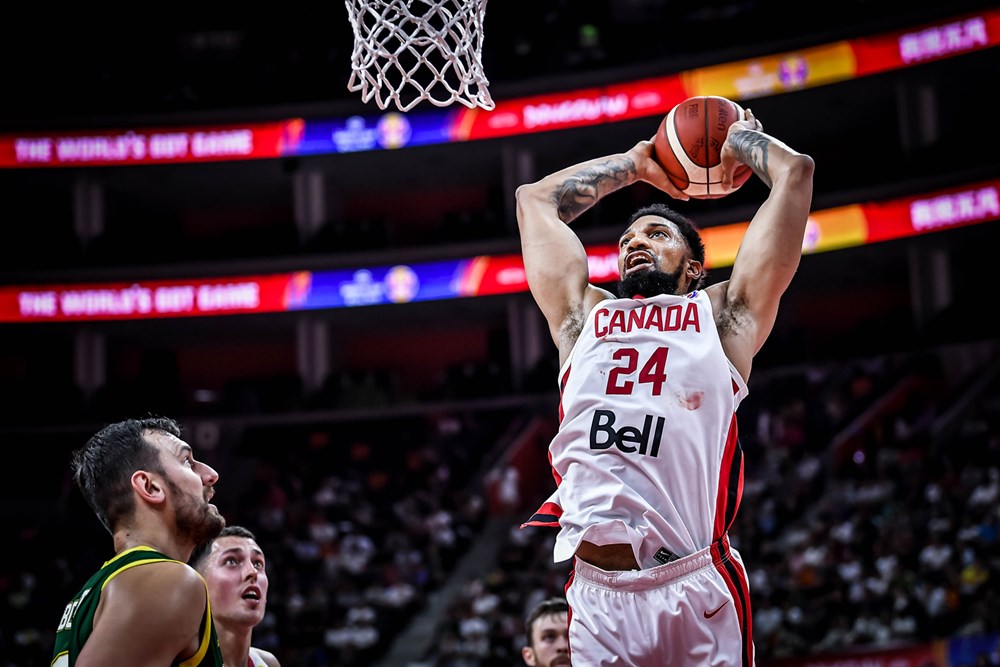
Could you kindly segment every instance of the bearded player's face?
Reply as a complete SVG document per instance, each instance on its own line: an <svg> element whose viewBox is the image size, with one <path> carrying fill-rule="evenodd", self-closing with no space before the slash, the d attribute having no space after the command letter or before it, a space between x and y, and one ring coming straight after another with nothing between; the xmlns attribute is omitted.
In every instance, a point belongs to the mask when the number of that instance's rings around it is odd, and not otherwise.
<svg viewBox="0 0 1000 667"><path fill-rule="evenodd" d="M685 268L684 258L688 255L687 242L673 223L658 216L651 215L638 218L621 237L619 243L619 296L626 298L636 296L650 297L661 294L677 294L682 288L681 282Z"/></svg>

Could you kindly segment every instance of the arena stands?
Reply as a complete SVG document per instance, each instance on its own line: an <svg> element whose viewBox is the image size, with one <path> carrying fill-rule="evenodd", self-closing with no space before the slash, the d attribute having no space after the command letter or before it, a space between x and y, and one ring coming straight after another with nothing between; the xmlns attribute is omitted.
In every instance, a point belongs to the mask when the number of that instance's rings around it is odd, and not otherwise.
<svg viewBox="0 0 1000 667"><path fill-rule="evenodd" d="M68 453L106 421L149 413L176 416L202 457L222 474L215 501L230 521L253 529L268 554L272 596L254 641L290 666L479 667L519 664L523 613L536 600L562 592L569 569L549 559L552 530L517 527L553 483L544 450L558 414L555 355L536 308L523 289L460 293L446 273L456 265L517 279L509 257L519 252L512 193L517 184L583 157L626 149L655 129L655 115L538 129L487 139L219 160L83 164L87 137L259 127L327 144L355 118L366 119L354 142L371 135L378 114L346 91L350 52L347 20L301 7L253 24L135 26L127 33L97 18L60 26L25 17L1 44L7 94L0 111L0 194L5 243L0 244L0 433L13 468L0 493L0 515L10 536L0 568L0 667L50 665L53 633L65 600L111 552L106 533L88 511L68 477ZM789 84L745 97L762 121L817 159L815 209L822 221L888 220L891 233L915 220L905 235L837 240L805 255L768 343L756 360L751 392L739 414L747 481L734 539L750 566L759 664L803 665L886 650L949 651L951 667L974 662L955 646L985 646L999 633L1000 331L992 314L1000 144L983 97L1000 64L995 3L964 0L943 5L863 0L822 6L789 35L787 3L727 2L692 5L636 0L527 2L495 1L488 10L485 64L497 100L559 94L568 108L579 92L782 53L794 55L814 46L891 35L890 45L917 38L933 56L844 80ZM745 221L764 188L753 181L730 198L677 206L710 229ZM580 222L581 236L596 248L618 235L625 213L652 192L638 188L609 199ZM13 163L16 145L29 154L45 144L83 151L64 163ZM433 299L413 299L414 276L444 288ZM710 279L726 277L725 264L711 268Z"/></svg>

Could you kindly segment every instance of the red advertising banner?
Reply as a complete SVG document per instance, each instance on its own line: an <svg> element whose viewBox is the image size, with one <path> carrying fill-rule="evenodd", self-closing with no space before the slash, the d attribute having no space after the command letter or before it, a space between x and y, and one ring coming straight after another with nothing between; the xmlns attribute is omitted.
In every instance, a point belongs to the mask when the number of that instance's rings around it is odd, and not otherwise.
<svg viewBox="0 0 1000 667"><path fill-rule="evenodd" d="M523 261L519 253L417 264L270 275L71 285L0 286L0 322L107 320L278 312L290 310L318 309L405 302L414 299L442 299L507 294L529 289ZM1000 220L1000 178L939 191L920 197L906 197L883 202L866 202L811 212L802 246L804 254L824 252ZM711 268L732 266L749 221L703 228L702 237L706 246L706 265ZM586 247L590 281L601 285L618 279L618 249L614 243Z"/></svg>
<svg viewBox="0 0 1000 667"><path fill-rule="evenodd" d="M971 14L905 31L869 38L853 39L849 42L855 54L857 76L865 76L959 55L1000 44L1000 12L991 11Z"/></svg>
<svg viewBox="0 0 1000 667"><path fill-rule="evenodd" d="M863 208L867 222L867 235L865 242L871 243L966 226L1000 218L1000 179L936 192L925 197L912 197L864 204Z"/></svg>
<svg viewBox="0 0 1000 667"><path fill-rule="evenodd" d="M497 256L477 256L468 263L460 280L462 296L482 296L520 292L529 289L522 256L518 254ZM595 283L605 283L618 279L618 247L614 244L587 247L587 258L591 281Z"/></svg>
<svg viewBox="0 0 1000 667"><path fill-rule="evenodd" d="M593 125L667 113L673 106L689 97L679 75L673 75L610 86L562 92L498 102L492 111L484 112L479 109L462 109L457 112L451 133L453 141L476 140Z"/></svg>
<svg viewBox="0 0 1000 667"><path fill-rule="evenodd" d="M131 164L209 162L273 158L293 152L301 139L305 125L302 119L289 119L280 122L179 128L150 128L105 132L0 136L0 167L18 167L103 166Z"/></svg>
<svg viewBox="0 0 1000 667"><path fill-rule="evenodd" d="M496 138L665 115L675 104L695 95L723 95L738 101L824 85L957 56L1000 45L1000 9L962 15L907 30L845 40L797 50L719 64L631 82L498 101L494 110L458 108L440 116L410 116L414 125L424 124L425 138L416 144ZM305 120L295 118L274 122L223 126L119 130L46 134L0 135L0 168L64 167L260 159L297 155L307 128ZM334 140L323 140L330 127L347 127L349 118L311 120L307 126L317 134L309 154L336 153L345 150Z"/></svg>
<svg viewBox="0 0 1000 667"><path fill-rule="evenodd" d="M806 49L689 70L676 74L599 88L575 90L497 102L495 110L464 109L457 111L451 131L452 141L484 139L546 131L666 114L676 104L694 95L721 95L741 100L822 85L960 55L1000 44L1000 12L992 11L962 16L912 29L866 38L846 40Z"/></svg>
<svg viewBox="0 0 1000 667"><path fill-rule="evenodd" d="M295 274L280 274L271 276L248 276L208 279L67 285L0 287L0 322L111 320L274 312L287 310Z"/></svg>
<svg viewBox="0 0 1000 667"><path fill-rule="evenodd" d="M767 664L771 667L949 667L945 641L884 650L838 654L821 656L772 660Z"/></svg>

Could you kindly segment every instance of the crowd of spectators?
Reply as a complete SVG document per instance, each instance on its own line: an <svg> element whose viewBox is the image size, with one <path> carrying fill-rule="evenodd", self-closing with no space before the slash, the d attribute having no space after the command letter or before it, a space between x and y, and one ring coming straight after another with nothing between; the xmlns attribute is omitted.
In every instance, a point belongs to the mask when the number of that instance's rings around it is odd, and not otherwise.
<svg viewBox="0 0 1000 667"><path fill-rule="evenodd" d="M371 665L388 648L396 634L425 606L428 594L443 585L458 558L466 551L486 519L486 502L475 482L482 459L512 416L505 414L447 414L313 431L298 446L274 448L271 434L264 434L254 443L245 443L258 468L237 506L268 553L271 581L270 622L255 633L266 648L282 656L282 663L312 667L328 665Z"/></svg>
<svg viewBox="0 0 1000 667"><path fill-rule="evenodd" d="M836 651L849 646L873 646L1000 631L1000 386L995 383L942 439L937 432L956 391L942 375L940 359L933 355L899 362L889 358L761 373L741 410L741 441L746 454L745 496L730 537L747 561L754 604L754 633L760 659ZM551 562L553 529L518 527L523 518L510 511L549 490L527 488L494 458L520 410L509 408L350 420L335 424L248 428L230 456L244 468L217 501L229 520L252 528L268 555L271 588L267 619L255 631L256 644L281 656L283 664L311 667L375 665L414 618L427 611L430 593L441 589L497 510L511 523L507 538L478 576L464 582L437 624L428 654L411 667L491 667L518 663L525 612L538 600L563 593L571 564ZM0 665L24 667L47 664L58 606L78 584L82 575L107 555L106 535L85 511L68 508L61 524L46 527L18 524L15 550L0 572ZM499 503L489 495L494 484Z"/></svg>
<svg viewBox="0 0 1000 667"><path fill-rule="evenodd" d="M881 358L832 366L789 369L756 378L753 392L741 410L741 439L747 462L743 502L730 538L747 562L754 608L753 627L759 660L829 653L862 646L875 647L1000 631L1000 383L987 391L948 439L937 443L931 435L954 391L941 376L938 357L932 355L896 360ZM424 659L408 667L494 667L515 664L524 639L520 620L537 600L563 592L572 564L551 562L553 529L519 528L516 521L494 567L466 584L438 626L436 638ZM865 426L844 464L833 450L844 433L860 422ZM902 387L901 400L885 401Z"/></svg>
<svg viewBox="0 0 1000 667"><path fill-rule="evenodd" d="M511 411L444 412L409 417L379 418L348 423L250 428L230 457L229 497L220 492L215 501L229 522L251 527L267 554L271 583L267 616L254 633L255 644L281 656L282 664L306 667L371 665L390 645L395 635L424 608L429 594L442 585L487 518L485 499L477 486L480 467L512 420ZM21 667L48 665L59 608L90 570L108 557L108 537L79 501L55 524L32 526L22 522L14 539L18 545L0 571L0 666Z"/></svg>

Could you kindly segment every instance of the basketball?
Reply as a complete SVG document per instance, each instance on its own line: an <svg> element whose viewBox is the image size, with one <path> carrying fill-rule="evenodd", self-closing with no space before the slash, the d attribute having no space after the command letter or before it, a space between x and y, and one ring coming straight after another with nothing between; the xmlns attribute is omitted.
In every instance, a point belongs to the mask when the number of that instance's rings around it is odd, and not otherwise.
<svg viewBox="0 0 1000 667"><path fill-rule="evenodd" d="M715 199L731 194L746 182L752 174L752 170L743 164L737 168L731 190L722 190L721 182L720 154L731 124L746 117L740 104L721 96L695 96L677 104L663 119L654 137L654 157L665 170L671 182L679 189L690 197L700 199Z"/></svg>

